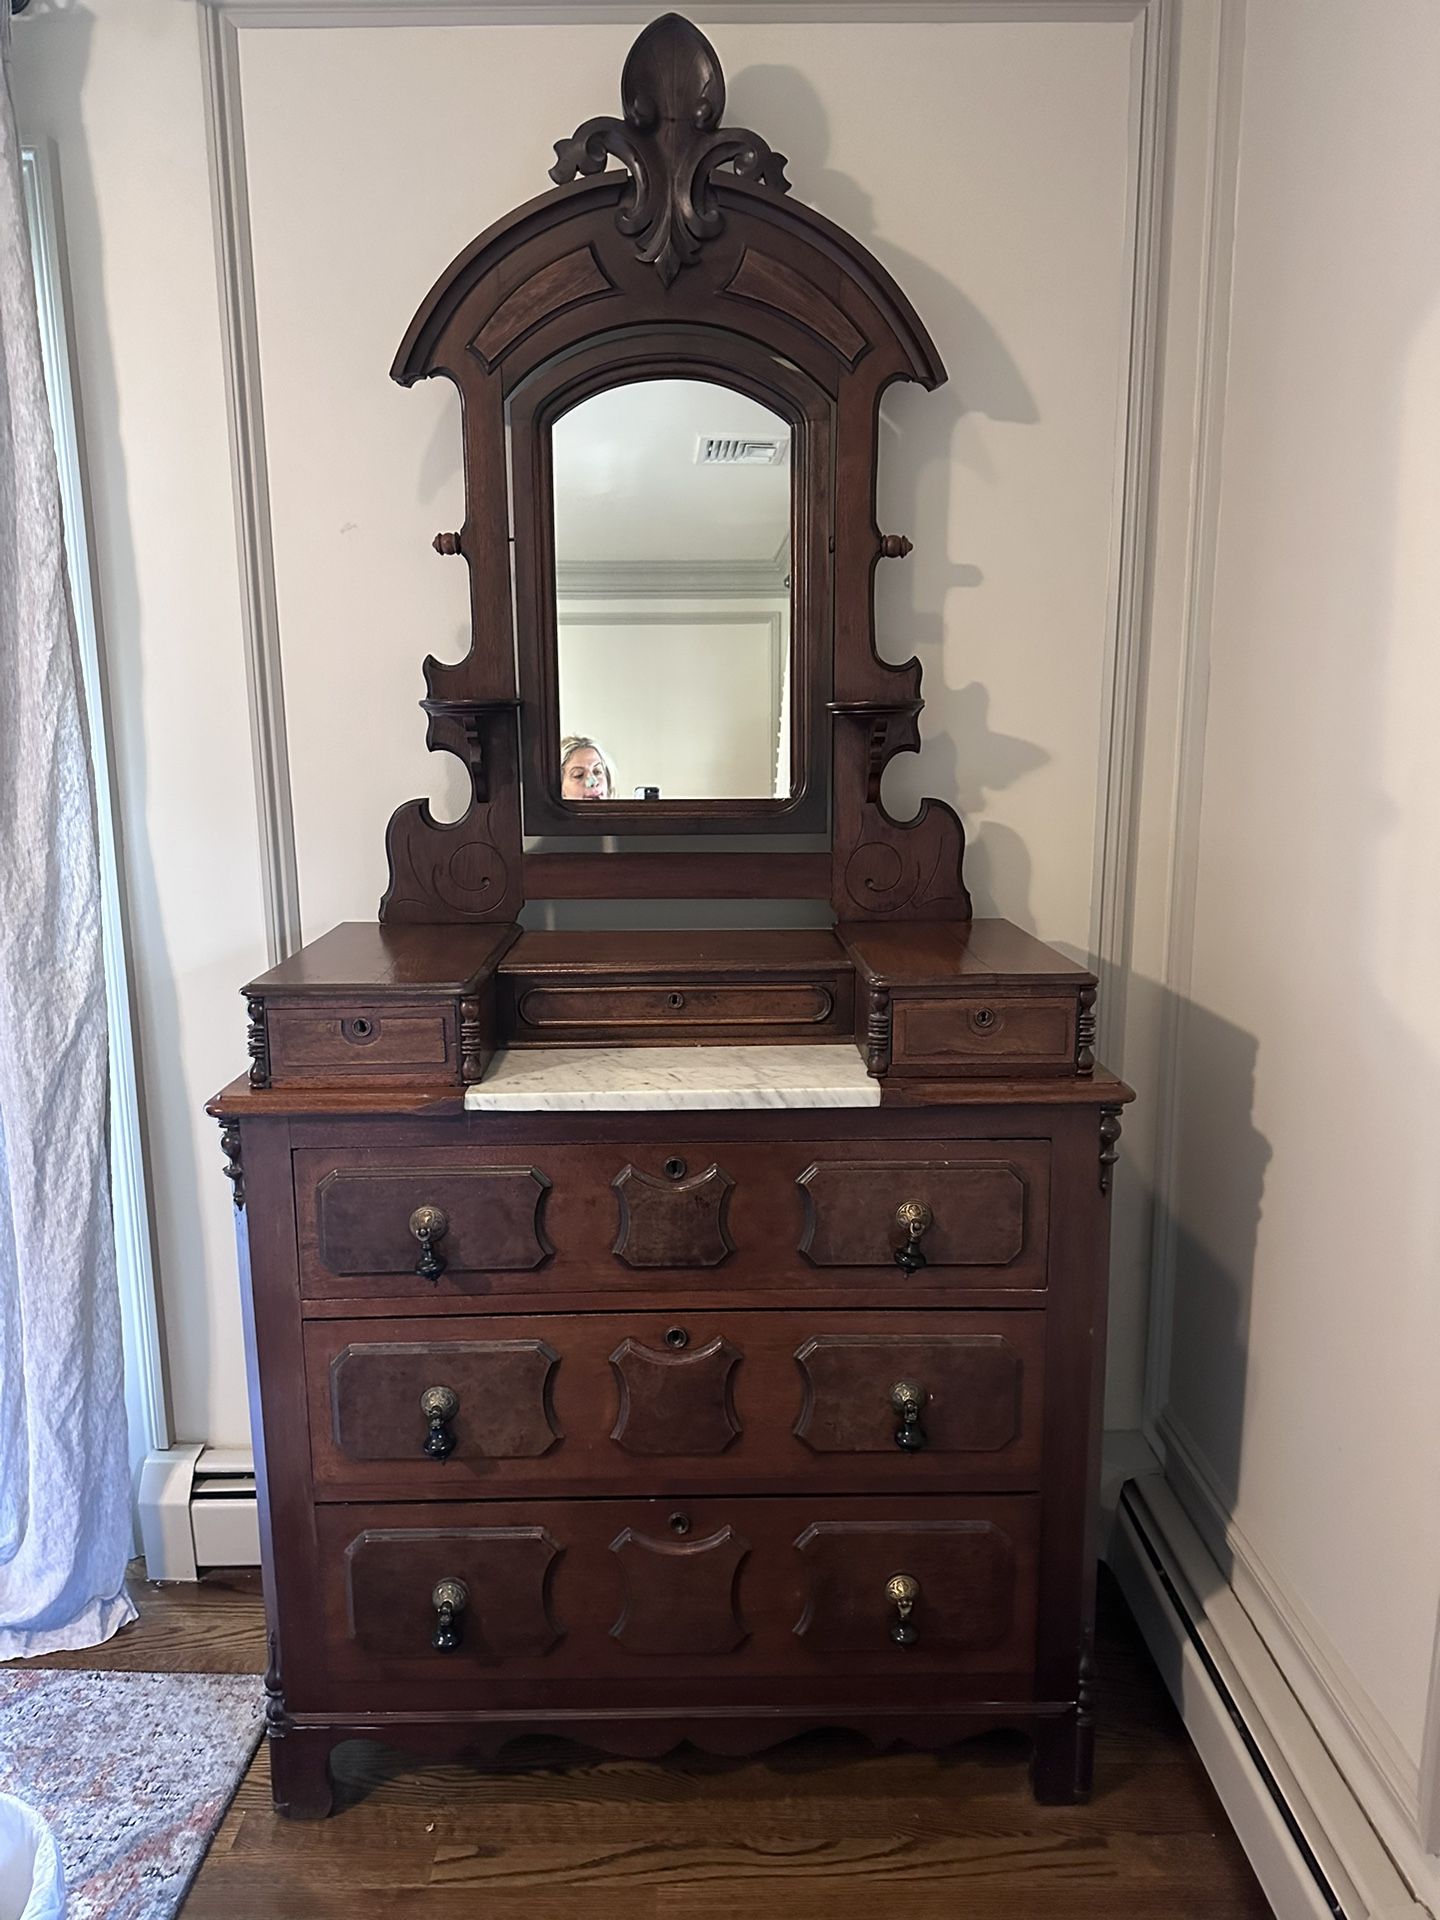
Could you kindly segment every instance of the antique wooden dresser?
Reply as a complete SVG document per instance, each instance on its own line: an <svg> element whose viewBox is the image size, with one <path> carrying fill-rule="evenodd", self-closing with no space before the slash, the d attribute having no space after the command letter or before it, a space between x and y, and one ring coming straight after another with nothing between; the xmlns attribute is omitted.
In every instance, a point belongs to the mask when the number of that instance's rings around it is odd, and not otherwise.
<svg viewBox="0 0 1440 1920"><path fill-rule="evenodd" d="M341 926L248 985L251 1070L214 1100L238 1211L270 1641L267 1717L277 1806L298 1817L328 1811L330 1748L353 1735L484 1758L515 1736L548 1733L622 1753L658 1754L682 1741L740 1754L824 1724L932 1746L999 1724L1032 1733L1036 1794L1070 1800L1089 1791L1094 1709L1091 1639L1109 1193L1126 1088L1094 1062L1096 977L1009 924L971 919L959 819L935 800L901 823L880 802L886 762L918 746L919 664L885 665L873 643L872 574L910 544L874 525L878 401L890 382L946 377L919 317L863 246L789 197L783 158L752 132L724 127L721 68L699 32L670 14L640 35L622 75L623 118L592 120L557 147L556 186L477 238L424 300L392 370L403 384L441 373L462 395L467 517L435 545L468 563L474 635L465 659L425 662L428 744L464 762L470 803L453 823L412 802L393 815L379 924ZM567 932L533 925L542 902L825 902L813 928Z"/></svg>

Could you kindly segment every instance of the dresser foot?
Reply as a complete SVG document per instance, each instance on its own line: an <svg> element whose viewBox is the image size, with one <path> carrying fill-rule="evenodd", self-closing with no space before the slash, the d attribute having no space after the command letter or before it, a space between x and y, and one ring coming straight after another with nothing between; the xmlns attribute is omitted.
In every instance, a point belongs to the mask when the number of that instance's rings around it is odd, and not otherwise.
<svg viewBox="0 0 1440 1920"><path fill-rule="evenodd" d="M276 1812L283 1817L304 1820L325 1819L332 1811L333 1791L329 1766L332 1737L325 1729L291 1729L282 1736L270 1738L269 1745L273 1798Z"/></svg>
<svg viewBox="0 0 1440 1920"><path fill-rule="evenodd" d="M1035 1800L1041 1804L1075 1804L1089 1800L1093 1781L1094 1751L1094 1720L1073 1711L1061 1718L1043 1723L1036 1728L1031 1766L1031 1785Z"/></svg>

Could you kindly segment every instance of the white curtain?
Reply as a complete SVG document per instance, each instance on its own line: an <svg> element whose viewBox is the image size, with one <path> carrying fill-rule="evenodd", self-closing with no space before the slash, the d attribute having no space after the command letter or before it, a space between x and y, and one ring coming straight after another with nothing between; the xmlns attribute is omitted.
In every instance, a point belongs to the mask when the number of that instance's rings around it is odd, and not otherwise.
<svg viewBox="0 0 1440 1920"><path fill-rule="evenodd" d="M55 457L43 379L14 109L9 87L10 0L0 0L0 510L0 1658L95 1645L135 1616L123 1584L131 1537L119 1309L109 1197L107 1147L107 1041L93 798L74 629L66 578Z"/></svg>

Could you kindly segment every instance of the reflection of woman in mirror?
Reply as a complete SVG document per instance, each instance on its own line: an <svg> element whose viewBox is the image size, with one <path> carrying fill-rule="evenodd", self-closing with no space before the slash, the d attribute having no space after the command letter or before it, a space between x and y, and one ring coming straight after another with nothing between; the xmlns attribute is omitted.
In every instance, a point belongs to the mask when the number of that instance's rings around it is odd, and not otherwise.
<svg viewBox="0 0 1440 1920"><path fill-rule="evenodd" d="M561 740L561 797L566 800L606 800L613 797L615 789L614 768L594 740L584 736L568 735Z"/></svg>

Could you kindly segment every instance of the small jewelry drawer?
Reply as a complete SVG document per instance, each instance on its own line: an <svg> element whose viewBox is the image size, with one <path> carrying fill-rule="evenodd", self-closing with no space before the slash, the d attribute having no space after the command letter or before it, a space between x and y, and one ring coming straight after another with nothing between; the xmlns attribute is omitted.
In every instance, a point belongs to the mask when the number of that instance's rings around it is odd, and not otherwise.
<svg viewBox="0 0 1440 1920"><path fill-rule="evenodd" d="M1073 1074L1076 1070L1077 1001L1073 993L1050 996L991 994L942 997L894 997L890 1072L897 1075L982 1075Z"/></svg>
<svg viewBox="0 0 1440 1920"><path fill-rule="evenodd" d="M270 1085L319 1084L378 1078L391 1082L459 1082L456 1006L451 1002L321 1004L312 999L293 1005L269 1003L265 1013Z"/></svg>
<svg viewBox="0 0 1440 1920"><path fill-rule="evenodd" d="M817 1681L859 1699L871 1682L899 1692L928 1674L1024 1675L1034 1666L1039 1502L1036 1496L746 1499L669 1496L659 1500L495 1501L457 1505L442 1516L416 1506L331 1506L316 1513L325 1645L301 1668L287 1702L303 1710L306 1693L323 1686L332 1706L348 1684L363 1685L375 1708L386 1706L392 1686L413 1706L457 1706L481 1695L493 1710L504 1709L506 1680L524 1680L531 1705L550 1682L574 1706L621 1678L634 1706L644 1706L650 1686L683 1682L693 1703L742 1698L729 1690L759 1677L812 1689Z"/></svg>
<svg viewBox="0 0 1440 1920"><path fill-rule="evenodd" d="M799 1043L854 1040L854 971L831 932L814 930L689 931L646 934L641 954L625 935L528 930L504 958L497 976L501 1032L513 1046Z"/></svg>
<svg viewBox="0 0 1440 1920"><path fill-rule="evenodd" d="M474 1499L477 1495L686 1487L698 1491L1030 1489L1038 1485L1041 1447L1045 1313L722 1312L676 1308L668 1314L453 1317L435 1320L308 1321L304 1331L314 1489L319 1498Z"/></svg>
<svg viewBox="0 0 1440 1920"><path fill-rule="evenodd" d="M514 1007L510 1038L512 1045L590 1042L597 1044L656 1043L679 1037L713 1041L760 1041L796 1038L849 1040L853 1024L850 976L838 974L825 982L769 981L743 986L699 979L652 985L594 987L526 984L523 979L506 982Z"/></svg>

